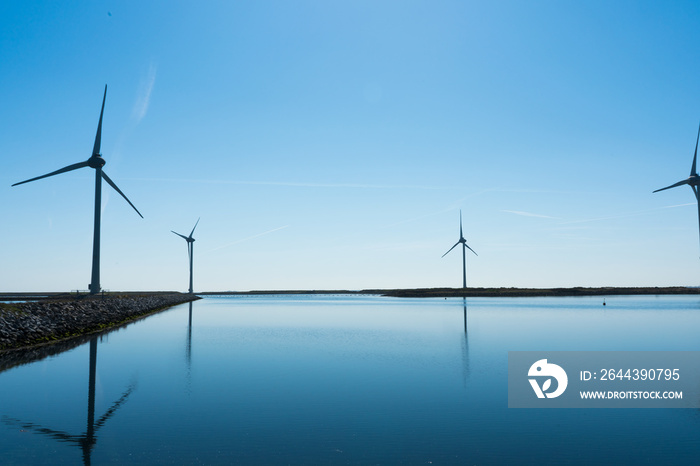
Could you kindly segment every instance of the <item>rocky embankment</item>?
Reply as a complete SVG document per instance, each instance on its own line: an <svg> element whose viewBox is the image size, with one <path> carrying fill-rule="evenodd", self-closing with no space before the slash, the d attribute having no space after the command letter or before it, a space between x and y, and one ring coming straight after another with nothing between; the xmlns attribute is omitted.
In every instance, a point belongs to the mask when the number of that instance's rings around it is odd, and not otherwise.
<svg viewBox="0 0 700 466"><path fill-rule="evenodd" d="M51 343L109 329L175 305L199 299L193 295L174 293L153 294L88 296L75 299L47 300L31 302L0 304L0 351Z"/></svg>

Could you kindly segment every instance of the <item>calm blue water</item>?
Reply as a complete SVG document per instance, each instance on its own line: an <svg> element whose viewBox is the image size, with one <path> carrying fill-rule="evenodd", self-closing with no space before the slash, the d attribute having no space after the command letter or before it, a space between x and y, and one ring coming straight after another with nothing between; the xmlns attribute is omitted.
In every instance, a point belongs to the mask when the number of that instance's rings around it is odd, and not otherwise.
<svg viewBox="0 0 700 466"><path fill-rule="evenodd" d="M462 299L402 299L348 296L214 297L182 305L93 340L94 381L90 383L90 342L51 358L0 372L0 450L3 464L485 464L521 463L620 464L700 464L700 409L508 409L507 404L507 351L526 350L700 350L700 297L607 297L603 308L601 298L476 298L467 300L466 318Z"/></svg>

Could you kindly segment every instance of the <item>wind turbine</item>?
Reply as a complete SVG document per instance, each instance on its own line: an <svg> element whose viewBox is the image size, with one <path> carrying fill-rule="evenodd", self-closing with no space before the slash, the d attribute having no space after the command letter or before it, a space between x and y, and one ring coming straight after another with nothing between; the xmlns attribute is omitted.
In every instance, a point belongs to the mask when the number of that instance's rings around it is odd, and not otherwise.
<svg viewBox="0 0 700 466"><path fill-rule="evenodd" d="M679 186L686 184L690 186L694 193L698 204L698 209L699 223L700 221L700 196L698 192L698 187L700 184L700 177L697 172L697 163L698 141L700 141L700 126L696 140L696 146L692 165L689 177L686 179L678 182L669 186L653 191L654 193Z"/></svg>
<svg viewBox="0 0 700 466"><path fill-rule="evenodd" d="M193 293L193 244L195 240L192 236L200 219L198 219L189 236L185 236L176 232L171 230L175 234L186 240L188 249L189 263L190 270L189 289L189 294Z"/></svg>
<svg viewBox="0 0 700 466"><path fill-rule="evenodd" d="M442 257L444 257L450 252L458 245L461 243L463 247L462 249L463 255L462 253L463 259L463 288L467 289L466 288L466 249L468 249L476 255L479 256L475 251L466 244L466 240L463 236L462 225L462 215L460 209L460 237L457 243L445 253Z"/></svg>
<svg viewBox="0 0 700 466"><path fill-rule="evenodd" d="M103 179L122 196L137 213L143 218L138 210L101 168L106 164L100 153L102 121L107 89L106 84L103 99L95 141L91 157L86 161L70 165L56 171L37 177L26 180L12 185L15 186L67 172L86 167L90 167L95 169L95 196L94 219L93 251L91 281L89 288L91 294L96 294L101 290L100 283L100 232L101 210L101 181Z"/></svg>

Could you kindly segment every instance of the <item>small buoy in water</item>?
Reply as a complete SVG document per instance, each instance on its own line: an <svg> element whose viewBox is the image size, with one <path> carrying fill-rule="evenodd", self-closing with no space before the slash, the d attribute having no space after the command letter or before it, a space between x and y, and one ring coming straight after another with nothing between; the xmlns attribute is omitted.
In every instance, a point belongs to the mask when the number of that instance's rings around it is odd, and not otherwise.
<svg viewBox="0 0 700 466"><path fill-rule="evenodd" d="M603 305L604 306L606 306L606 303L604 298Z"/></svg>

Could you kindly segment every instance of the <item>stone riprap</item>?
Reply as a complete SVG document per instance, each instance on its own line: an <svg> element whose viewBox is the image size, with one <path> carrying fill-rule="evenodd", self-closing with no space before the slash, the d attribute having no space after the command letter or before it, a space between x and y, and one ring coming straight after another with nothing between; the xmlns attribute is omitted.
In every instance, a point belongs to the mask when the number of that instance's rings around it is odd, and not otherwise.
<svg viewBox="0 0 700 466"><path fill-rule="evenodd" d="M55 342L111 328L175 305L199 299L194 295L175 293L154 294L89 296L76 299L48 300L32 302L0 304L0 351Z"/></svg>

